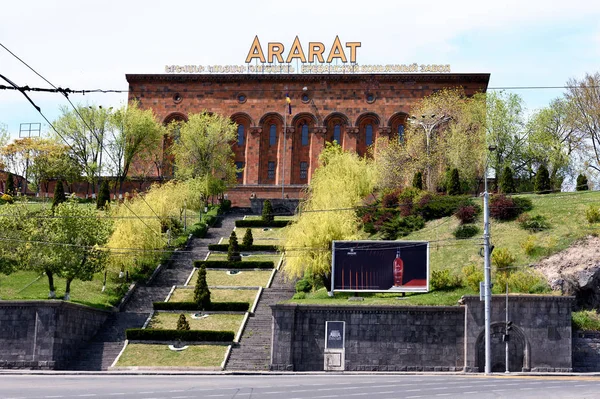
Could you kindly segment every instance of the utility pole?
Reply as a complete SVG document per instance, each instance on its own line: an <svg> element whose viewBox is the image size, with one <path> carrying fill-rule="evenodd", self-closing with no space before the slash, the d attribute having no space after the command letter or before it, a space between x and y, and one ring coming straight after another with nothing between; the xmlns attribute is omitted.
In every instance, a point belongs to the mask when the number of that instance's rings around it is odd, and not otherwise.
<svg viewBox="0 0 600 399"><path fill-rule="evenodd" d="M505 332L504 336L505 346L505 373L509 373L510 372L509 367L509 339L510 341L509 334L509 325L508 296L508 280L506 283L506 291L505 314Z"/></svg>
<svg viewBox="0 0 600 399"><path fill-rule="evenodd" d="M485 328L485 367L484 371L486 375L491 374L491 291L490 242L489 204L488 182L488 163L487 161L488 155L487 152L485 157L484 178L484 250L484 298ZM496 150L496 146L491 146L487 149L491 152Z"/></svg>

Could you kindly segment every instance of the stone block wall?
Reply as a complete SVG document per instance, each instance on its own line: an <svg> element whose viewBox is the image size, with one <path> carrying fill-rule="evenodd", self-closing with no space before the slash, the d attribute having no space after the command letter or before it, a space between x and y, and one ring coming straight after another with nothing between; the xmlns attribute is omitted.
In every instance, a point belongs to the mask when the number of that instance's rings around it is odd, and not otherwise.
<svg viewBox="0 0 600 399"><path fill-rule="evenodd" d="M52 301L0 301L0 368L57 369L64 368L70 359L84 343L91 339L98 329L104 323L110 312L62 301Z"/></svg>
<svg viewBox="0 0 600 399"><path fill-rule="evenodd" d="M578 372L595 372L600 371L600 332L593 332L573 331L572 353L573 371Z"/></svg>

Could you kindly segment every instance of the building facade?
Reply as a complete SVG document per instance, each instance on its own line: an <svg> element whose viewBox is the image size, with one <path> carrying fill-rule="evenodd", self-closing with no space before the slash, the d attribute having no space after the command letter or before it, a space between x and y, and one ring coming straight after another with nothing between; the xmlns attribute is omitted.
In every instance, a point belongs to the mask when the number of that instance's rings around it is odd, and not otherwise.
<svg viewBox="0 0 600 399"><path fill-rule="evenodd" d="M402 141L406 123L412 106L420 99L444 88L462 88L468 96L486 91L490 74L449 74L218 74L136 74L126 75L129 86L129 100L137 100L142 108L152 108L163 123L167 124L175 120L186 120L188 114L206 111L227 116L238 124L237 139L232 145L236 165L244 170L238 174L238 186L227 192L234 205L248 206L250 197L267 198L299 198L318 165L318 156L328 142L337 141L343 148L365 155L369 146L375 145L380 137ZM173 170L168 153L169 140L165 138L162 148L157 153L158 165L150 177L172 177ZM291 101L291 112L286 98L287 94Z"/></svg>

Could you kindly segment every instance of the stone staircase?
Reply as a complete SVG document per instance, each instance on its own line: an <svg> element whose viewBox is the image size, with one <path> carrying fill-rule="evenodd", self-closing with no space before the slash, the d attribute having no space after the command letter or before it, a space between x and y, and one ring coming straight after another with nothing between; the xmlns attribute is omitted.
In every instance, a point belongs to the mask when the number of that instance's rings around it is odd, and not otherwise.
<svg viewBox="0 0 600 399"><path fill-rule="evenodd" d="M264 289L254 314L249 318L239 343L233 347L225 369L231 371L237 370L250 371L268 371L270 368L270 358L272 335L272 315L270 306L277 303L290 299L294 294L294 284L290 282L286 282L283 278L280 271L278 271L270 288Z"/></svg>

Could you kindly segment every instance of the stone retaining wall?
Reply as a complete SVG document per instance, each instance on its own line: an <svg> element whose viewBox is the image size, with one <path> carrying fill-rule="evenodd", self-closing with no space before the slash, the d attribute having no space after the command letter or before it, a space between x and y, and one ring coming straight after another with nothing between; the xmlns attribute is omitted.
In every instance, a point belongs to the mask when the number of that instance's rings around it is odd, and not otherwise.
<svg viewBox="0 0 600 399"><path fill-rule="evenodd" d="M580 372L595 372L600 371L600 332L590 332L577 331L573 332L572 353L573 371Z"/></svg>

